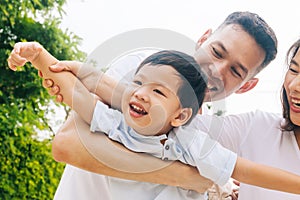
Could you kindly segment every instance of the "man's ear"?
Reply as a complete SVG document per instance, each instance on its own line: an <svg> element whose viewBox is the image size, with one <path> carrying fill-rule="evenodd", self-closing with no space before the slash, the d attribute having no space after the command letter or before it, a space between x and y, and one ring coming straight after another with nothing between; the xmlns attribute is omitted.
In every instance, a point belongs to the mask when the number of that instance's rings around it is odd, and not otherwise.
<svg viewBox="0 0 300 200"><path fill-rule="evenodd" d="M195 50L199 49L200 47L207 39L212 33L212 29L208 29L198 40L196 45Z"/></svg>
<svg viewBox="0 0 300 200"><path fill-rule="evenodd" d="M249 80L234 93L239 94L241 94L246 92L254 88L257 84L259 80L258 78L252 78Z"/></svg>
<svg viewBox="0 0 300 200"><path fill-rule="evenodd" d="M173 118L171 122L171 126L176 127L178 127L185 124L190 119L192 115L192 109L190 108L185 108L181 109L179 114L178 114Z"/></svg>

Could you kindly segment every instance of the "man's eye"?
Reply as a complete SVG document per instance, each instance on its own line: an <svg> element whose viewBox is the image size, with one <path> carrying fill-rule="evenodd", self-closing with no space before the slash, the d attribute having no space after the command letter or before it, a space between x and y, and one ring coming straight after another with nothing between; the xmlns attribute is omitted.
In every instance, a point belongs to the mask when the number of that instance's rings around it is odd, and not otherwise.
<svg viewBox="0 0 300 200"><path fill-rule="evenodd" d="M240 78L242 78L242 76L235 67L231 67L232 72L237 76Z"/></svg>
<svg viewBox="0 0 300 200"><path fill-rule="evenodd" d="M213 54L218 58L222 58L222 55L216 48L212 47L213 51Z"/></svg>
<svg viewBox="0 0 300 200"><path fill-rule="evenodd" d="M159 90L158 89L154 89L153 91L163 96L165 96L165 94Z"/></svg>

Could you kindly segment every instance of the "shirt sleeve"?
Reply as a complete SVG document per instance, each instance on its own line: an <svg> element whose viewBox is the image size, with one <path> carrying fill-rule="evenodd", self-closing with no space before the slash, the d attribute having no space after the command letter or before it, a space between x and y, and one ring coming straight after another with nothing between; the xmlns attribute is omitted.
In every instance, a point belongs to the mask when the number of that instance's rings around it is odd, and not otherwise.
<svg viewBox="0 0 300 200"><path fill-rule="evenodd" d="M184 152L183 156L186 162L191 165L196 166L202 176L210 179L219 185L224 185L230 178L234 169L236 162L237 158L237 154L225 148L216 141L209 137L209 135L201 131L188 127L182 127L177 129L176 136L182 147Z"/></svg>
<svg viewBox="0 0 300 200"><path fill-rule="evenodd" d="M119 111L112 109L110 109L107 105L100 101L99 100L96 104L94 111L93 116L91 123L90 130L93 132L103 132L107 134L117 126L121 123L121 114Z"/></svg>
<svg viewBox="0 0 300 200"><path fill-rule="evenodd" d="M108 71L107 69L106 74L111 76L115 78L116 80L124 82L130 82L132 79L136 70L139 65L144 59L156 51L152 51L142 50L143 51L139 51L132 53L126 54L122 56L114 61L108 66Z"/></svg>

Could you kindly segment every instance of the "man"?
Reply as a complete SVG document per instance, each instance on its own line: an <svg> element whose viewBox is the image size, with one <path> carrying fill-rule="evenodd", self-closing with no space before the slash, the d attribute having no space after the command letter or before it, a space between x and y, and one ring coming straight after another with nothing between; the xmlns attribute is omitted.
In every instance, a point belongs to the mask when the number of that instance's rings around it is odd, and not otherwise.
<svg viewBox="0 0 300 200"><path fill-rule="evenodd" d="M205 67L210 78L206 101L222 99L234 92L240 94L248 91L255 87L259 79L253 77L275 58L277 51L277 42L276 37L273 31L258 15L247 12L236 12L229 15L214 33L210 29L198 40L196 48L195 58L199 64ZM104 154L102 163L87 151L77 134L77 133L67 128L63 128L53 141L53 153L56 160L70 164L92 172L127 179L179 186L188 189L193 189L200 192L206 190L211 182L202 180L195 176L195 169L185 166L180 163L176 162L163 165L153 158L128 152L121 147L116 147L103 135L97 136L97 143L99 147L106 147L98 150ZM56 199L72 198L65 193L72 192L75 197L75 191L80 193L81 197L92 199L108 199L100 192L106 192L99 187L99 183L94 183L95 181L102 182L103 187L107 186L100 175L82 171L69 166L66 168L56 195ZM76 124L78 130L82 131L89 132L89 126L78 119L75 114L76 121L68 120L66 127ZM159 167L152 171L142 171L139 167L140 162L147 163L158 162ZM59 71L63 68L74 72L73 63L60 63L56 70ZM110 163L114 161L119 162L122 167L113 169L105 165L107 163L105 159ZM78 190L74 189L73 183L77 183ZM133 173L136 169L145 173ZM86 188L88 192L84 194ZM113 157L119 155L116 159ZM131 172L129 168L133 168Z"/></svg>

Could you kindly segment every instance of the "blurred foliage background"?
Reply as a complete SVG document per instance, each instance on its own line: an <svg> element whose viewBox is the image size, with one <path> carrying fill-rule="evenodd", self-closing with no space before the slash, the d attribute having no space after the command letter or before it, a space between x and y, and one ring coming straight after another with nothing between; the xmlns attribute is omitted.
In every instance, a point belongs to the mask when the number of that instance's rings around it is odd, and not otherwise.
<svg viewBox="0 0 300 200"><path fill-rule="evenodd" d="M52 199L60 179L64 165L53 160L51 152L51 139L54 135L53 128L49 122L54 119L47 117L52 112L56 112L55 106L59 106L54 103L53 99L42 86L41 78L37 75L37 71L27 63L22 71L16 72L9 70L7 63L7 59L15 43L21 41L36 41L43 45L50 53L60 60L84 60L85 54L78 49L81 38L72 33L67 30L61 30L59 26L64 14L65 14L62 8L66 0L0 0L0 93L0 199ZM49 132L51 136L46 139L41 139L37 134L41 132Z"/></svg>

